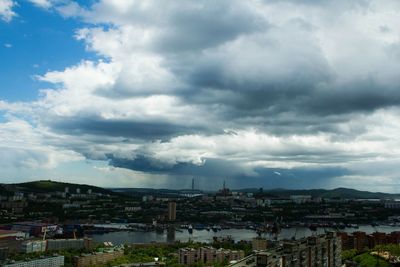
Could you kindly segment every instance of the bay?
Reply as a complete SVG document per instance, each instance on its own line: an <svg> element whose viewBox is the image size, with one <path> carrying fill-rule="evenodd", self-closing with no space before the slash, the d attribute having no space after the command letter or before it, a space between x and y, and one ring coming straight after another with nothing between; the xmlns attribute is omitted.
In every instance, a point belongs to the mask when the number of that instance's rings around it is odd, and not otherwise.
<svg viewBox="0 0 400 267"><path fill-rule="evenodd" d="M160 243L171 242L175 241L186 242L190 241L199 242L211 243L214 237L224 237L231 236L235 242L242 240L249 241L258 236L256 231L247 229L224 229L217 232L202 230L194 230L191 235L187 230L183 229L182 230L170 231L165 231L162 233L158 233L154 231L147 232L135 231L123 231L111 232L103 234L96 234L89 236L96 242L111 242L115 245L123 244L142 243L151 243L155 242ZM337 229L329 228L318 228L315 232L306 227L293 227L291 228L283 228L277 237L280 240L293 238L298 239L309 236L321 234L330 231L337 231ZM362 231L368 234L375 232L380 232L389 233L395 231L400 231L400 227L396 226L397 227L382 225L382 226L360 225L359 228L346 228L340 231L351 233L357 231ZM262 236L268 239L273 239L275 236L269 234L265 234Z"/></svg>

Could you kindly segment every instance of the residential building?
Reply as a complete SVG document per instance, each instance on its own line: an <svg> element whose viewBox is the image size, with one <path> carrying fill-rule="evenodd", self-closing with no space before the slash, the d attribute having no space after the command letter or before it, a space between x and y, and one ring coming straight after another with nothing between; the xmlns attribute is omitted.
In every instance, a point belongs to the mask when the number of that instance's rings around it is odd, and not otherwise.
<svg viewBox="0 0 400 267"><path fill-rule="evenodd" d="M193 265L197 263L211 264L217 262L221 263L224 262L238 261L244 257L244 251L240 250L234 250L216 249L212 247L202 247L198 249L184 248L179 250L179 263L184 264L189 266Z"/></svg>
<svg viewBox="0 0 400 267"><path fill-rule="evenodd" d="M395 231L388 234L381 232L375 232L371 234L368 234L364 232L357 231L350 234L345 232L340 233L340 235L342 242L343 249L347 250L350 249L355 249L359 251L363 251L364 250L373 248L378 245L385 244L400 244L400 231Z"/></svg>
<svg viewBox="0 0 400 267"><path fill-rule="evenodd" d="M388 201L384 203L384 207L388 209L400 209L400 201Z"/></svg>
<svg viewBox="0 0 400 267"><path fill-rule="evenodd" d="M291 195L290 198L294 203L299 204L305 204L303 203L311 202L312 198L310 195Z"/></svg>
<svg viewBox="0 0 400 267"><path fill-rule="evenodd" d="M284 241L276 247L263 251L259 251L247 257L235 262L229 266L234 267L312 267L316 266L337 267L341 266L341 240L336 233L331 232L324 235L310 237L299 240L288 241Z"/></svg>
<svg viewBox="0 0 400 267"><path fill-rule="evenodd" d="M1 266L5 267L59 267L64 266L64 260L65 262L64 256L52 256L54 257L50 257L37 259L26 261L22 261L11 263L9 263Z"/></svg>
<svg viewBox="0 0 400 267"><path fill-rule="evenodd" d="M252 250L266 250L267 248L267 240L264 238L256 237L258 238L253 238L252 241Z"/></svg>

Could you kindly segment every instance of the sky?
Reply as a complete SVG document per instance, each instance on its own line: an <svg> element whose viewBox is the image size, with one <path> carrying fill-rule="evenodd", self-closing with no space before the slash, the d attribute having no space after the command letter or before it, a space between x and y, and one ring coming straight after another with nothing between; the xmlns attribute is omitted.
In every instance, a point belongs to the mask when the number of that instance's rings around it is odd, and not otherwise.
<svg viewBox="0 0 400 267"><path fill-rule="evenodd" d="M221 188L224 180L229 188L327 188L346 187L366 190L398 193L400 189L400 2L396 0L247 0L123 0L93 0L87 1L57 0L0 0L0 182L9 183L45 179L89 184L109 187L189 188L194 177L196 188L205 190Z"/></svg>

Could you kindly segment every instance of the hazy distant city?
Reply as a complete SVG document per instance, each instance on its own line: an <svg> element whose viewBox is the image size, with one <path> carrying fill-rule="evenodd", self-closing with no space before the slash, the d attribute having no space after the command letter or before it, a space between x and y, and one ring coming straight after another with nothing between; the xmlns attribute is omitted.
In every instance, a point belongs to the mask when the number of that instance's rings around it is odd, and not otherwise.
<svg viewBox="0 0 400 267"><path fill-rule="evenodd" d="M400 0L216 0L0 0L0 267L80 267L133 266L212 267L347 267L400 266Z"/></svg>

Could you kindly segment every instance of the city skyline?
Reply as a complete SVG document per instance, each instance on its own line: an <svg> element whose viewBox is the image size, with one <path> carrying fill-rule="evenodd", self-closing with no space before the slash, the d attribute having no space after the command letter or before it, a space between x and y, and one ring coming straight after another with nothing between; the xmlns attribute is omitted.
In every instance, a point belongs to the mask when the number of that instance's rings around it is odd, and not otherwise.
<svg viewBox="0 0 400 267"><path fill-rule="evenodd" d="M119 1L0 0L0 167L2 171L0 183L13 183L44 179L111 187L190 188L196 178L196 187L206 190L220 188L224 180L230 188L247 188L251 187L300 189L344 187L370 191L399 193L400 119L400 57L399 2L394 0L326 1L322 0L178 1L133 0Z"/></svg>

